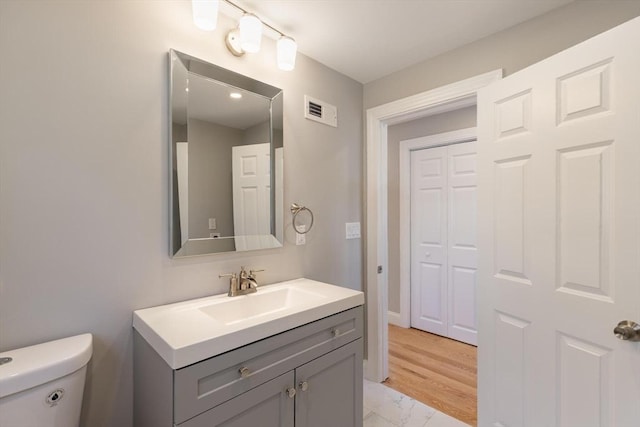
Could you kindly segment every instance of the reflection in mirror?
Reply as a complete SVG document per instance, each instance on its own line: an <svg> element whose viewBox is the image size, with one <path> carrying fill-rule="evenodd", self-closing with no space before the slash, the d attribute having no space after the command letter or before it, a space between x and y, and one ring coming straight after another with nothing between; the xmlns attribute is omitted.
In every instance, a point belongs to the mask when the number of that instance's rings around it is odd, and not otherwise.
<svg viewBox="0 0 640 427"><path fill-rule="evenodd" d="M273 248L282 246L283 168L283 138L282 133L283 95L279 89L176 51L171 50L170 140L172 168L170 238L171 256L178 257L224 252Z"/></svg>

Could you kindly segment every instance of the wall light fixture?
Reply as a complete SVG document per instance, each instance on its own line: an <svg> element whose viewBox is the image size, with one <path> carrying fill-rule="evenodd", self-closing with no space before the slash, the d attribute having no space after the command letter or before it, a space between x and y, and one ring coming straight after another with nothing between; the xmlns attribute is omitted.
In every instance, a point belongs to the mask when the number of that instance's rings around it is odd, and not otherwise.
<svg viewBox="0 0 640 427"><path fill-rule="evenodd" d="M239 21L238 27L228 32L225 38L227 48L234 56L242 56L246 53L255 53L260 50L263 27L269 28L271 34L275 33L279 38L277 42L277 62L280 69L286 71L294 70L297 51L297 45L294 39L261 20L258 16L248 11L236 4L228 0L223 1L243 14ZM198 28L213 30L216 24L219 5L219 0L192 0L194 22Z"/></svg>
<svg viewBox="0 0 640 427"><path fill-rule="evenodd" d="M245 13L240 20L238 25L240 37L240 45L243 51L249 53L256 53L260 50L262 35L262 23L256 15L248 13Z"/></svg>
<svg viewBox="0 0 640 427"><path fill-rule="evenodd" d="M216 29L219 5L219 0L192 0L192 8L194 24L199 28L206 31L212 31Z"/></svg>
<svg viewBox="0 0 640 427"><path fill-rule="evenodd" d="M286 71L290 71L294 69L297 50L297 45L294 39L290 37L283 35L277 42L277 59L278 67L282 70Z"/></svg>

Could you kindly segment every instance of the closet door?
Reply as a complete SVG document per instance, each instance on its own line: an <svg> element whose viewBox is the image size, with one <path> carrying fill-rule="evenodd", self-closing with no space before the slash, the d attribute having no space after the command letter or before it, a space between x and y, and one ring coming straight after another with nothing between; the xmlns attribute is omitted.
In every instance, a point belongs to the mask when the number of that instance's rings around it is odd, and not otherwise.
<svg viewBox="0 0 640 427"><path fill-rule="evenodd" d="M411 152L411 326L423 330L441 335L447 335L447 212L447 147L439 147Z"/></svg>
<svg viewBox="0 0 640 427"><path fill-rule="evenodd" d="M476 250L476 152L475 141L442 147L411 151L411 326L416 328L476 345Z"/></svg>
<svg viewBox="0 0 640 427"><path fill-rule="evenodd" d="M476 161L476 142L448 146L448 228L447 232L448 312L448 328L447 335L451 338L474 345L477 343L476 301L477 267L476 226L477 210Z"/></svg>

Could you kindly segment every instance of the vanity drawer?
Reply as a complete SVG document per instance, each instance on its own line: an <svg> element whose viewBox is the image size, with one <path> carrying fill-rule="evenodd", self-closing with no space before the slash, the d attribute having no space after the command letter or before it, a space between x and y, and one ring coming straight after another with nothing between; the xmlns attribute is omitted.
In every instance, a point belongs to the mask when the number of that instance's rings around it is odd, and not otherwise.
<svg viewBox="0 0 640 427"><path fill-rule="evenodd" d="M361 337L363 333L363 308L360 306L296 328L214 357L175 371L174 376L174 423L179 424L207 410L272 379Z"/></svg>

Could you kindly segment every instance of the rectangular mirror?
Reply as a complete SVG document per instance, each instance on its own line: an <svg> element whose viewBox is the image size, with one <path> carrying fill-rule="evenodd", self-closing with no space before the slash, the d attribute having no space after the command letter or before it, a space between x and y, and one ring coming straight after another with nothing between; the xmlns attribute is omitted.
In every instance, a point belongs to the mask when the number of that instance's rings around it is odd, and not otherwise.
<svg viewBox="0 0 640 427"><path fill-rule="evenodd" d="M171 178L170 251L173 258L215 253L264 249L281 247L283 240L282 219L283 199L283 95L280 89L176 51L170 50L170 140Z"/></svg>

